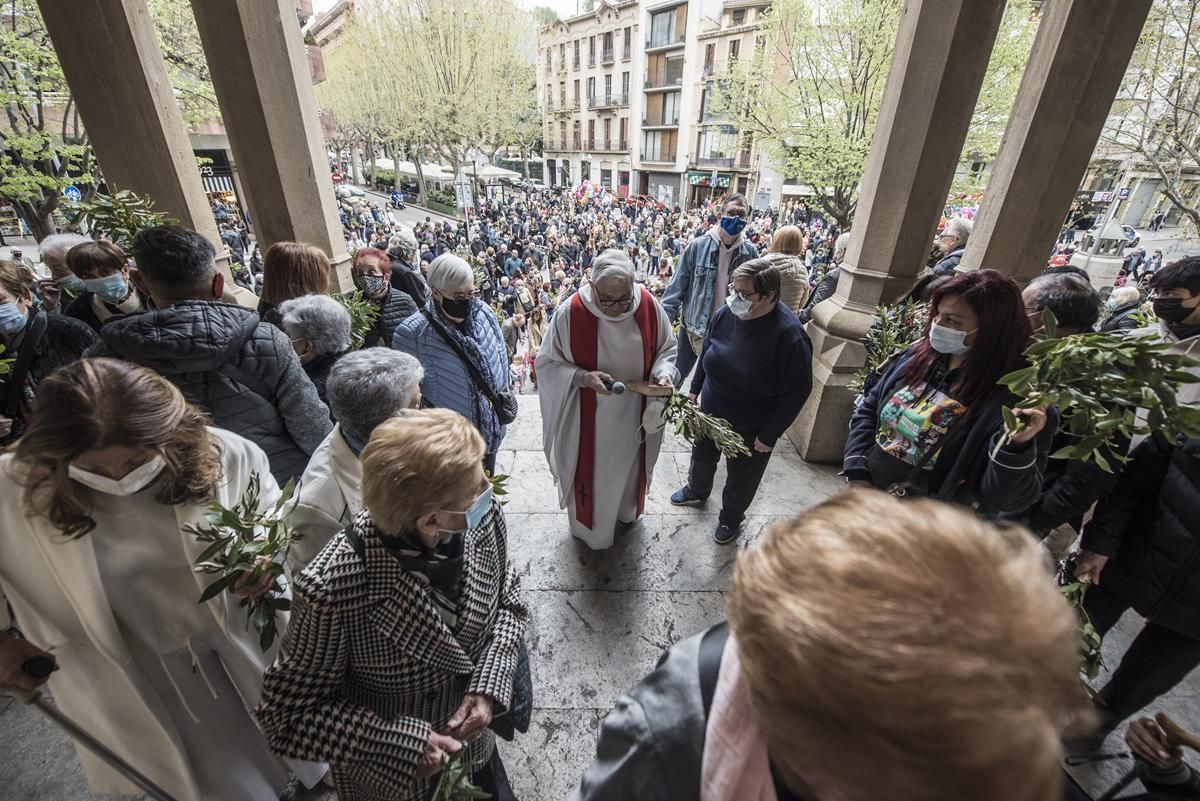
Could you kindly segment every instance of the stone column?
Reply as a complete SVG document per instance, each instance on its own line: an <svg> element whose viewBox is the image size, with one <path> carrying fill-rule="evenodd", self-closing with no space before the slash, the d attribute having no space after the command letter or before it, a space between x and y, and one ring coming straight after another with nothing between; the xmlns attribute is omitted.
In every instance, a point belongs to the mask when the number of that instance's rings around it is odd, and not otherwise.
<svg viewBox="0 0 1200 801"><path fill-rule="evenodd" d="M254 214L254 227L264 252L273 242L289 240L312 243L325 251L334 263L330 289L338 292L351 288L346 248L338 216L318 114L294 0L193 0L192 5L232 150Z"/></svg>
<svg viewBox="0 0 1200 801"><path fill-rule="evenodd" d="M1151 0L1057 0L1044 4L1036 38L960 269L987 267L1007 272L1023 282L1039 274L1044 268L1088 164L1150 9Z"/></svg>
<svg viewBox="0 0 1200 801"><path fill-rule="evenodd" d="M228 285L233 286L222 244L205 194L185 126L175 99L145 0L90 0L84 4L71 0L38 0L41 13L109 188L127 189L153 198L157 210L165 213L214 242ZM103 57L97 49L97 42L104 42Z"/></svg>
<svg viewBox="0 0 1200 801"><path fill-rule="evenodd" d="M814 350L814 385L812 395L788 433L801 456L808 461L840 462L855 393L847 386L866 358L861 342L880 303L891 303L906 292L924 266L959 158L1005 4L990 0L909 0L902 14L896 45L866 166L849 245L835 296L815 307L813 323L808 327Z"/></svg>

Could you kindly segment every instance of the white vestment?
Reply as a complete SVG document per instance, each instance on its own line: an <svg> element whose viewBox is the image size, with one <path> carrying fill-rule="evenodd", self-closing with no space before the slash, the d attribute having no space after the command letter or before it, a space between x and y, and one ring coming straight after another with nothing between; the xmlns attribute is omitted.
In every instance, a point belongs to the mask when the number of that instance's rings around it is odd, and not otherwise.
<svg viewBox="0 0 1200 801"><path fill-rule="evenodd" d="M580 379L585 370L573 362L569 319L575 308L573 303L563 303L553 315L536 361L543 426L544 449L559 492L560 505L568 510L571 532L595 550L611 547L618 522L631 523L636 519L640 499L638 459L643 437L645 442L645 472L647 488L662 442L661 426L656 424L648 435L642 425L644 397L629 390L624 395L596 395L593 524L590 529L577 519L574 481L580 442ZM597 318L597 369L626 384L644 378L644 344L634 315L645 297L654 303L657 323L657 344L653 352L650 378L674 379L676 344L669 319L659 304L638 285L634 285L634 303L629 310L613 318L603 313L595 303L590 286L586 284L577 293L587 310ZM663 401L647 399L648 416L660 415Z"/></svg>

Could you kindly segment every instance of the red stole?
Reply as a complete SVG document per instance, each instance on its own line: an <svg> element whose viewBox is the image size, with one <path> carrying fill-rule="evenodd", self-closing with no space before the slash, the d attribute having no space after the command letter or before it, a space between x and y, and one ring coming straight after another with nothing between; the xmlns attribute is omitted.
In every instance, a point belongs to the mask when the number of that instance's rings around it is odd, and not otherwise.
<svg viewBox="0 0 1200 801"><path fill-rule="evenodd" d="M582 387L579 394L580 412L579 445L574 480L576 519L587 528L592 529L594 514L595 421L597 398L594 390ZM599 319L585 306L578 292L571 299L569 326L571 353L575 364L586 371L597 371ZM642 380L649 380L658 345L656 308L652 297L644 287L638 287L641 293L639 306L634 315L643 344L643 369ZM638 471L638 515L643 514L647 481L645 465L645 442L639 448ZM643 413L646 405L645 396L640 396Z"/></svg>

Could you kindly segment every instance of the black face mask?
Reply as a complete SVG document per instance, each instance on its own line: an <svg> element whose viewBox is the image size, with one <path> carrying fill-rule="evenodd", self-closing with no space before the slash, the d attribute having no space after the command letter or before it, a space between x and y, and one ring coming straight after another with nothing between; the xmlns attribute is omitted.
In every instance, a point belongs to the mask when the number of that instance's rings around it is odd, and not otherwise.
<svg viewBox="0 0 1200 801"><path fill-rule="evenodd" d="M1196 309L1183 306L1183 300L1176 298L1157 298L1152 301L1153 310L1156 316L1168 323L1180 323L1191 315Z"/></svg>
<svg viewBox="0 0 1200 801"><path fill-rule="evenodd" d="M382 294L389 283L387 277L373 275L355 274L353 277L353 284L368 298L374 298Z"/></svg>
<svg viewBox="0 0 1200 801"><path fill-rule="evenodd" d="M467 298L458 299L443 297L440 304L443 313L451 317L459 319L465 319L469 316L471 308L471 300Z"/></svg>

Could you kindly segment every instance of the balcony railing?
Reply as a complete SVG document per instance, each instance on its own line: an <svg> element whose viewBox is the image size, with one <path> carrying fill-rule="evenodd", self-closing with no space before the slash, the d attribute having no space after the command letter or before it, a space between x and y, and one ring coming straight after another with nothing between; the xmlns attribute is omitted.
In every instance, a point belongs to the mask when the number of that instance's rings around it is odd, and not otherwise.
<svg viewBox="0 0 1200 801"><path fill-rule="evenodd" d="M588 60L588 67L592 67L596 66L596 57L595 53L590 53Z"/></svg>
<svg viewBox="0 0 1200 801"><path fill-rule="evenodd" d="M622 53L622 61L629 61L631 58L631 45L627 44L623 46Z"/></svg>
<svg viewBox="0 0 1200 801"><path fill-rule="evenodd" d="M587 149L600 152L618 152L626 149L625 142L610 138L593 137L587 140Z"/></svg>
<svg viewBox="0 0 1200 801"><path fill-rule="evenodd" d="M644 161L662 163L670 163L676 160L675 152L672 150L667 151L658 151L660 152L649 151L643 154L642 159Z"/></svg>
<svg viewBox="0 0 1200 801"><path fill-rule="evenodd" d="M580 135L576 135L573 139L573 150L582 150L582 138Z"/></svg>
<svg viewBox="0 0 1200 801"><path fill-rule="evenodd" d="M611 64L614 60L614 52L612 48L609 48L602 51L601 58L601 64Z"/></svg>
<svg viewBox="0 0 1200 801"><path fill-rule="evenodd" d="M661 80L656 78L647 78L644 83L644 89L654 89L671 88L682 85L682 73L675 75L664 76Z"/></svg>
<svg viewBox="0 0 1200 801"><path fill-rule="evenodd" d="M646 40L645 46L647 50L676 46L682 44L685 39L684 33L680 32L672 36L653 36Z"/></svg>
<svg viewBox="0 0 1200 801"><path fill-rule="evenodd" d="M642 125L647 127L664 126L678 126L679 122L679 115L676 113L671 115L643 116L642 121Z"/></svg>
<svg viewBox="0 0 1200 801"><path fill-rule="evenodd" d="M733 167L735 159L733 157L719 156L711 156L705 157L703 156L696 159L696 163L698 167L705 168L728 169Z"/></svg>
<svg viewBox="0 0 1200 801"><path fill-rule="evenodd" d="M609 93L605 95L590 96L588 99L588 109L598 109L629 106L629 98L628 93Z"/></svg>

